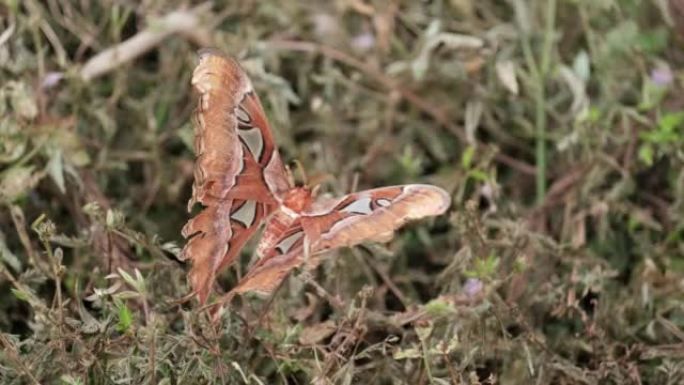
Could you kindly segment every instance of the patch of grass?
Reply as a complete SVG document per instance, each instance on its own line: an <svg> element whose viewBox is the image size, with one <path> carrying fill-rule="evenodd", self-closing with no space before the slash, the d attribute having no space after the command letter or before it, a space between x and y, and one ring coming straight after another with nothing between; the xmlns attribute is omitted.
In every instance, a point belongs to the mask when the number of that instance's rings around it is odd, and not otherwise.
<svg viewBox="0 0 684 385"><path fill-rule="evenodd" d="M684 30L681 10L675 1L470 1L215 2L189 7L186 2L25 1L0 4L0 321L0 384L210 383L289 384L495 384L677 384L684 381L684 316L682 286L684 275L684 106L682 81ZM192 179L192 110L196 102L189 83L198 48L211 45L241 59L262 99L285 161L303 163L312 179L325 181L323 190L338 195L356 189L411 182L433 183L449 189L454 201L448 215L407 226L388 245L369 245L331 252L319 269L292 275L272 299L240 298L214 327L194 304L177 301L187 294L187 266L177 259ZM218 291L232 286L251 260L254 244L246 246L240 265L220 276Z"/></svg>

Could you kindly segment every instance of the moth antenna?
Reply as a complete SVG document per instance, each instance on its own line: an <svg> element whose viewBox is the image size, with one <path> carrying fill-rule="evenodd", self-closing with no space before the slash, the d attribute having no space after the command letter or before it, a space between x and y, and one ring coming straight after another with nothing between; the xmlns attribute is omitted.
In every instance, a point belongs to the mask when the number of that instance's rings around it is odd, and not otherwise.
<svg viewBox="0 0 684 385"><path fill-rule="evenodd" d="M353 176L352 184L350 192L354 192L357 191L360 177L360 174L357 172L355 172Z"/></svg>
<svg viewBox="0 0 684 385"><path fill-rule="evenodd" d="M295 181L294 176L289 165L285 165L285 171L288 182L290 186L295 186Z"/></svg>
<svg viewBox="0 0 684 385"><path fill-rule="evenodd" d="M302 178L303 183L306 187L308 184L308 178L302 163L298 160L295 159L294 162L297 167L297 171L298 170L300 175Z"/></svg>

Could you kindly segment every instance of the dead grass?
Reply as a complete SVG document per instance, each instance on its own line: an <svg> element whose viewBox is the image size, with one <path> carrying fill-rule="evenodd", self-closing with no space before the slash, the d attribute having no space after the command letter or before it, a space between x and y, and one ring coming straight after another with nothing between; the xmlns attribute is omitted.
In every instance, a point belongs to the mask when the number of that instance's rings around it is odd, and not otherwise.
<svg viewBox="0 0 684 385"><path fill-rule="evenodd" d="M191 3L186 1L128 2L9 0L0 5L0 293L0 382L10 384L210 383L311 384L676 384L684 382L684 262L684 105L682 81L684 31L680 6L662 1L433 1L241 2ZM372 186L424 181L449 188L455 201L448 216L407 227L388 245L370 245L334 252L313 274L297 272L271 301L243 297L214 329L199 309L175 301L187 293L186 267L176 259L192 175L192 128L189 117L195 102L188 83L199 47L212 44L242 60L264 102L284 159L297 160L334 195ZM229 288L250 262L252 245L244 251L241 265L220 278L221 288Z"/></svg>

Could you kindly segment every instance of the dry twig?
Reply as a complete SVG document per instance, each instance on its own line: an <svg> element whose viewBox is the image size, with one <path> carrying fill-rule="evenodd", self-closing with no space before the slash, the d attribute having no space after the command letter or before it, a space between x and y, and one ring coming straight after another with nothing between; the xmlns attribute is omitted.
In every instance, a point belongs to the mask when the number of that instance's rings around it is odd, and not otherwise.
<svg viewBox="0 0 684 385"><path fill-rule="evenodd" d="M136 58L153 48L169 36L177 34L185 35L199 45L204 46L211 45L211 37L208 30L202 27L203 15L211 8L211 3L206 2L190 10L180 10L172 12L162 18L151 23L149 27L127 40L105 50L89 60L82 68L80 72L81 77L88 81L107 73Z"/></svg>

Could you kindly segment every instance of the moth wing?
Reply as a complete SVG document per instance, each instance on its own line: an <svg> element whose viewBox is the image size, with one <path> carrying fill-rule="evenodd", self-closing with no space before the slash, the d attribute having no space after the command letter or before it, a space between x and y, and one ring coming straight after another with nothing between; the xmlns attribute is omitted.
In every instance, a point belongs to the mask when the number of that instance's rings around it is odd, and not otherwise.
<svg viewBox="0 0 684 385"><path fill-rule="evenodd" d="M189 274L189 281L201 304L206 302L218 272L234 262L242 247L258 228L264 219L277 205L281 194L290 188L286 172L276 148L261 104L247 75L234 60L214 50L206 50L200 53L199 63L193 73L192 84L199 94L199 102L194 114L195 124L195 138L194 145L197 158L195 163L193 193L188 205L188 211L197 201L205 206L201 212L187 223L183 230L183 236L189 239L182 252L182 258L192 260L192 268Z"/></svg>
<svg viewBox="0 0 684 385"><path fill-rule="evenodd" d="M182 253L182 257L186 259L192 259L192 268L188 276L193 292L197 294L200 304L205 304L211 291L217 273L234 262L243 246L260 226L269 209L266 205L255 201L229 201L207 207L185 225L182 231L182 235L189 239Z"/></svg>
<svg viewBox="0 0 684 385"><path fill-rule="evenodd" d="M261 182L265 184L272 195L280 198L284 193L292 188L280 156L258 95L252 90L245 95L237 110L238 124L238 136L243 145L258 165L261 171Z"/></svg>
<svg viewBox="0 0 684 385"><path fill-rule="evenodd" d="M306 263L308 269L315 267L319 259L312 255L335 247L352 246L366 241L387 242L392 238L395 230L407 222L425 217L443 214L450 204L450 198L447 192L435 186L415 184L374 189L348 195L317 211L305 214L294 225L282 232L275 242L275 246L265 251L264 255L233 290L229 295L248 292L256 292L262 294L271 294L292 270ZM305 248L309 248L310 253L305 253Z"/></svg>
<svg viewBox="0 0 684 385"><path fill-rule="evenodd" d="M279 232L276 240L273 246L264 251L263 255L240 281L237 286L232 289L228 296L248 292L253 292L264 295L272 293L282 282L293 269L301 265L304 259L304 248L306 244L304 231L299 221L295 221L292 225L283 231ZM267 224L265 233L270 229Z"/></svg>
<svg viewBox="0 0 684 385"><path fill-rule="evenodd" d="M291 188L287 175L274 142L272 134L259 99L248 77L236 61L214 50L205 50L200 53L199 63L193 73L192 84L201 96L195 114L195 151L197 156L194 175L193 194L189 204L189 209L196 201L208 206L217 200L236 199L250 199L272 204L286 191Z"/></svg>
<svg viewBox="0 0 684 385"><path fill-rule="evenodd" d="M410 221L430 216L442 215L450 205L450 195L441 188L431 185L413 184L373 189L347 195L335 203L329 209L311 213L302 217L302 224L314 252L324 251L332 248L345 246L350 247L366 241L386 242L390 240L395 230Z"/></svg>

